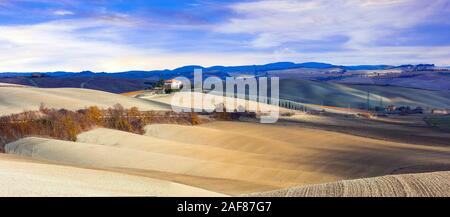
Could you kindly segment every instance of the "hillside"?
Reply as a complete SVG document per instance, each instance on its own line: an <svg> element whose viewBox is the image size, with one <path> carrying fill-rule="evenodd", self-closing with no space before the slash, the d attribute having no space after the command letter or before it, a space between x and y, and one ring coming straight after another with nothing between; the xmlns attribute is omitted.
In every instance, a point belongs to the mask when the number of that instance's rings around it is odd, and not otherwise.
<svg viewBox="0 0 450 217"><path fill-rule="evenodd" d="M30 197L53 196L60 197L89 196L224 196L216 193L171 182L124 174L99 170L72 167L68 166L51 164L47 162L42 162L30 159L18 157L11 155L0 154L0 187L0 196L5 197ZM76 173L76 179L73 178Z"/></svg>
<svg viewBox="0 0 450 217"><path fill-rule="evenodd" d="M269 192L251 194L247 196L276 197L450 197L450 172L435 172L433 173L409 174L385 176L380 177L352 180L348 180L325 184L291 188Z"/></svg>
<svg viewBox="0 0 450 217"><path fill-rule="evenodd" d="M44 77L36 78L26 77L22 77L0 78L0 82L3 82L13 84L17 84L42 88L83 88L104 91L114 93L121 93L134 91L138 90L142 90L151 86L151 82L143 79L122 78L108 77L83 77Z"/></svg>
<svg viewBox="0 0 450 217"><path fill-rule="evenodd" d="M23 85L10 83L0 83L0 87L23 87Z"/></svg>
<svg viewBox="0 0 450 217"><path fill-rule="evenodd" d="M4 149L9 155L4 167L12 168L19 167L9 162L18 159L54 165L42 168L31 166L37 173L32 173L36 180L20 182L20 186L42 186L41 180L50 180L59 183L67 175L52 166L83 169L79 174L87 173L81 182L70 184L76 188L87 188L81 195L136 195L138 190L148 195L165 196L177 195L175 190L187 195L212 195L223 194L235 196L245 194L328 183L400 173L447 171L450 167L450 149L447 144L448 135L427 126L420 117L405 117L370 119L355 119L338 116L317 116L306 114L296 114L282 119L279 123L270 125L255 123L216 121L194 126L155 124L146 126L144 136L110 129L98 128L79 134L74 142L64 141L47 138L39 138L34 135L7 144ZM68 88L37 88L22 86L0 85L0 112L6 114L38 109L41 102L52 108L80 109L89 106L109 107L119 103L126 107L136 106L143 110L170 110L171 95L167 95L138 99L95 90ZM337 102L343 97L359 97L362 101L365 96L363 86L351 85L329 84L300 80L280 86L298 95L303 93ZM436 101L435 107L447 102L443 95L433 94L437 92L403 88L379 88L392 99L383 102L403 101L411 103L415 99ZM137 191L132 186L124 189L114 185L101 189L104 179L90 180L91 175L103 177L98 170L112 172L111 180L118 179L119 184L141 186ZM73 193L65 184L58 184L54 189L46 187L50 195L63 195ZM20 195L45 195L38 188L26 187L23 193L16 193ZM16 174L3 179L9 184L15 179L22 179L25 174ZM435 192L421 189L417 192ZM148 184L132 184L141 181ZM13 168L5 171L12 174ZM421 144L410 144L417 140ZM393 194L404 194L395 190Z"/></svg>
<svg viewBox="0 0 450 217"><path fill-rule="evenodd" d="M382 100L383 105L414 106L412 107L420 106L424 108L450 108L450 91L436 91L408 88L389 86L365 85L349 85L326 82L322 82L294 79L285 79L280 81L280 98L306 103L330 106L337 106L347 108L349 105L353 108L366 108L367 102L367 91L371 92L371 107L379 106Z"/></svg>
<svg viewBox="0 0 450 217"><path fill-rule="evenodd" d="M147 101L154 103L158 103L165 104L177 108L184 108L186 107L198 109L207 109L212 110L216 109L216 106L222 104L227 105L228 100L235 102L235 108L237 109L241 106L246 109L254 111L255 110L267 112L274 111L286 111L286 109L271 105L263 103L259 103L255 101L250 101L246 99L225 97L227 96L219 97L218 94L205 93L207 94L201 93L180 92L176 94L183 100L178 101L174 99L174 94L166 95L161 95L157 96L141 94L138 98ZM199 104L195 103L195 98L202 100ZM188 99L191 99L191 103L189 103Z"/></svg>
<svg viewBox="0 0 450 217"><path fill-rule="evenodd" d="M414 166L421 166L420 171L434 171L450 167L450 148L423 146L391 142L320 130L316 130L293 126L278 126L247 123L219 122L196 126L185 126L160 124L148 126L145 136L106 129L96 129L79 135L76 142L71 142L40 138L27 138L5 145L6 153L30 157L37 160L46 160L57 163L81 167L98 168L174 182L231 195L267 191L296 186L333 182L348 179L362 178L386 175L406 168L410 171L414 171Z"/></svg>
<svg viewBox="0 0 450 217"><path fill-rule="evenodd" d="M95 105L104 108L111 107L118 103L122 105L126 108L137 107L141 110L167 110L171 107L159 103L151 102L105 92L85 89L65 88L53 88L49 89L43 88L15 87L4 87L0 86L0 115L8 115L14 113L19 113L28 110L38 110L41 103L43 103L50 108L63 108L71 110L81 109Z"/></svg>
<svg viewBox="0 0 450 217"><path fill-rule="evenodd" d="M426 72L415 73L411 73L403 75L398 76L376 77L350 77L332 81L335 82L345 84L361 84L386 85L402 87L416 88L420 89L437 90L450 90L450 72L440 72L424 71Z"/></svg>

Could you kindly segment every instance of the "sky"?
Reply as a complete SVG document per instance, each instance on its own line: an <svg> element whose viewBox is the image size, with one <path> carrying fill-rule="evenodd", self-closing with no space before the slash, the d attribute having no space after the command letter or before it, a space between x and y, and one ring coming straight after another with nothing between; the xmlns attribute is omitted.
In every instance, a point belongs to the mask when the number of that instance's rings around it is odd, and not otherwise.
<svg viewBox="0 0 450 217"><path fill-rule="evenodd" d="M450 0L250 0L37 0L0 0L0 72L80 71L84 70L114 72L133 70L171 69L187 65L200 65L204 66L262 64L281 61L304 62L323 62L342 65L387 64L392 65L430 63L442 66L450 66Z"/></svg>

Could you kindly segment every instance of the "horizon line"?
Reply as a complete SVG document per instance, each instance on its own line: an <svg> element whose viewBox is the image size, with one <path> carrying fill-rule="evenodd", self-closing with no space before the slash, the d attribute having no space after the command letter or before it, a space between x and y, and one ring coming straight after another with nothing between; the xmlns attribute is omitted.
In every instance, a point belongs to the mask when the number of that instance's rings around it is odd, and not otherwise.
<svg viewBox="0 0 450 217"><path fill-rule="evenodd" d="M185 65L171 69L167 68L163 69L136 69L124 71L94 71L90 70L74 71L57 70L51 71L6 71L0 72L0 74L5 73L14 73L18 74L33 73L56 73L60 72L71 73L81 73L85 72L98 73L120 73L138 71L144 72L161 71L171 71L185 67L199 67L204 69L216 67L234 67L257 66L264 66L272 64L282 63L305 64L311 63L331 65L337 67L346 67L369 66L386 66L397 67L409 65L433 65L436 67L441 67L446 68L450 67L450 66L441 65L437 65L432 63L416 63L394 64L396 65L390 64L337 64L322 62L300 62L282 61L277 62L273 62L264 64L258 64L236 65L219 65L205 66L193 64L189 65Z"/></svg>

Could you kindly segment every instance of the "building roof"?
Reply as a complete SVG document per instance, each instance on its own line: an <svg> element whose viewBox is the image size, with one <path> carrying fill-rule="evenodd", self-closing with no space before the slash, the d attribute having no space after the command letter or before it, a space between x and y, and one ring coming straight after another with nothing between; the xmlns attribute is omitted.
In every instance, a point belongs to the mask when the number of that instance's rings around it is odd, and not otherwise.
<svg viewBox="0 0 450 217"><path fill-rule="evenodd" d="M174 79L170 79L172 80L166 80L165 82L166 84L177 83L182 82Z"/></svg>

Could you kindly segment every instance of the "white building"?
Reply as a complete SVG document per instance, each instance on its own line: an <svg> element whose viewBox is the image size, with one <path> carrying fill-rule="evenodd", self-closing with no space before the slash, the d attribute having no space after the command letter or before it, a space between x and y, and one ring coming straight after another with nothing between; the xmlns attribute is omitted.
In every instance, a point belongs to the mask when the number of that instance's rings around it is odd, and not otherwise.
<svg viewBox="0 0 450 217"><path fill-rule="evenodd" d="M181 81L175 80L166 80L164 83L164 89L174 90L178 90L182 88L183 84Z"/></svg>
<svg viewBox="0 0 450 217"><path fill-rule="evenodd" d="M450 110L448 109L432 109L431 112L432 114L441 115L446 115L450 114Z"/></svg>

